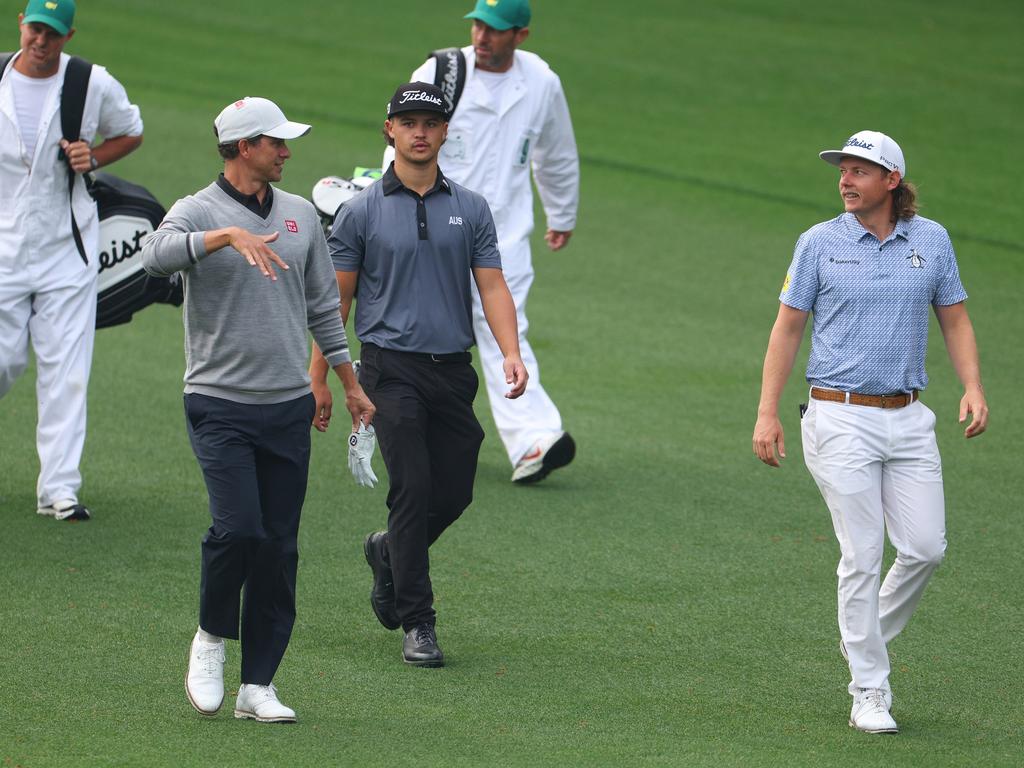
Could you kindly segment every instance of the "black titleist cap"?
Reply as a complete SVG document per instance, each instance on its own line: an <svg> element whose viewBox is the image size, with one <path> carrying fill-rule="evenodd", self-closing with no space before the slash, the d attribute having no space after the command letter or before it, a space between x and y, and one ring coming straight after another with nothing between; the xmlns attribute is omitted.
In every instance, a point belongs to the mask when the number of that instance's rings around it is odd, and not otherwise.
<svg viewBox="0 0 1024 768"><path fill-rule="evenodd" d="M438 113L448 120L448 114L445 97L440 88L432 84L421 82L414 82L401 85L387 104L387 115L389 119L397 114L417 111Z"/></svg>

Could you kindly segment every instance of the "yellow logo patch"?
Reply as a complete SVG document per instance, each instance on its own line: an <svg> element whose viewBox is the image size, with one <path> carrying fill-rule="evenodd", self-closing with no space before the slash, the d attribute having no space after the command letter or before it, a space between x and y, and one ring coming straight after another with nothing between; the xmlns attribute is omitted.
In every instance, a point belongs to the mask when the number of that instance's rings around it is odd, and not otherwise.
<svg viewBox="0 0 1024 768"><path fill-rule="evenodd" d="M45 7L50 10L54 10L58 7L58 3L54 2L45 2Z"/></svg>
<svg viewBox="0 0 1024 768"><path fill-rule="evenodd" d="M790 286L790 281L791 279L789 274L787 272L782 288L781 292L783 293L787 292Z"/></svg>
<svg viewBox="0 0 1024 768"><path fill-rule="evenodd" d="M498 5L500 0L485 0L487 1L487 5L491 7L494 7Z"/></svg>

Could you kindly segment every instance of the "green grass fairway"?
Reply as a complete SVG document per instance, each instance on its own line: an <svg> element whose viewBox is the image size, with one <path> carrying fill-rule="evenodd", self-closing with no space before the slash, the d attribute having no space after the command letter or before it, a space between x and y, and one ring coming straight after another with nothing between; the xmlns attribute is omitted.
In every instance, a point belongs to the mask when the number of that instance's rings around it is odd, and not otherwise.
<svg viewBox="0 0 1024 768"><path fill-rule="evenodd" d="M181 401L183 358L180 311L158 306L126 326L98 333L91 387L82 497L96 512L88 525L37 518L34 372L26 374L0 404L0 767L187 766L1019 766L1024 764L1024 627L1021 513L1024 355L1021 127L1024 123L1024 6L1015 0L864 0L858 3L535 0L530 48L547 58L565 83L582 156L583 188L579 227L568 250L551 255L536 237L530 332L546 382L579 446L577 462L535 487L515 488L483 396L476 403L487 431L473 506L432 551L439 637L450 663L444 670L407 669L400 660L400 634L383 631L369 610L362 537L384 523L386 487L357 488L347 470L341 416L328 435L314 434L314 459L302 530L298 625L275 683L301 720L292 728L235 721L229 707L210 720L193 713L182 690L187 649L196 625L200 539L208 523L205 489L185 433ZM870 737L848 729L847 671L838 650L834 576L838 553L827 511L801 460L797 417L806 347L783 398L789 457L781 470L768 470L750 452L762 358L794 242L801 231L840 212L835 171L816 157L859 129L884 130L901 143L928 216L944 223L953 236L979 342L992 414L990 432L967 443L956 417L961 392L934 322L925 402L936 412L946 477L949 552L908 630L892 644L897 737ZM246 94L275 98L291 118L315 124L309 137L294 141L282 187L306 195L318 178L378 161L385 101L430 50L467 41L471 0L307 3L91 0L79 3L78 32L68 49L109 67L143 110L146 144L112 171L149 187L166 205L210 182L220 168L210 126L222 106ZM19 0L10 0L1 50L16 47ZM229 643L228 691L238 685L238 646Z"/></svg>

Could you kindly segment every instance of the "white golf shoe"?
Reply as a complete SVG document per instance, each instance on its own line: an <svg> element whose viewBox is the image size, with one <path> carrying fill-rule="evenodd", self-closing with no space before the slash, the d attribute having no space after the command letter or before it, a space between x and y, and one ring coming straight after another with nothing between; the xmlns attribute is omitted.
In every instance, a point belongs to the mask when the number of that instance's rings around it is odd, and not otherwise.
<svg viewBox="0 0 1024 768"><path fill-rule="evenodd" d="M268 685L242 684L238 691L234 713L235 718L248 719L254 719L258 722L283 723L293 723L297 720L295 711L281 703L277 696L276 688L272 683Z"/></svg>
<svg viewBox="0 0 1024 768"><path fill-rule="evenodd" d="M863 732L872 734L899 733L897 724L890 714L886 699L885 692L881 689L862 689L855 695L850 717L849 725Z"/></svg>
<svg viewBox="0 0 1024 768"><path fill-rule="evenodd" d="M53 517L58 520L79 521L86 521L91 519L91 513L89 509L75 500L71 499L66 499L57 501L48 506L40 506L36 509L38 515Z"/></svg>
<svg viewBox="0 0 1024 768"><path fill-rule="evenodd" d="M223 671L225 660L225 649L223 641L212 643L202 641L197 631L190 648L189 662L185 685L188 698L193 707L202 715L213 716L221 707L224 697Z"/></svg>
<svg viewBox="0 0 1024 768"><path fill-rule="evenodd" d="M574 458L576 450L575 442L569 433L564 431L539 441L516 463L512 477L512 482L520 484L528 484L541 481L552 471L568 465Z"/></svg>

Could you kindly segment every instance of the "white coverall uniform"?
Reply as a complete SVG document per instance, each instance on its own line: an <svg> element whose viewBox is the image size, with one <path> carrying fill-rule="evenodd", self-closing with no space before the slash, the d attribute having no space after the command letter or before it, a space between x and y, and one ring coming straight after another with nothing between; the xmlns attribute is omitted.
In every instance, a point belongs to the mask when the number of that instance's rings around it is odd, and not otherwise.
<svg viewBox="0 0 1024 768"><path fill-rule="evenodd" d="M29 157L19 128L10 67L0 82L0 398L28 366L30 338L36 356L38 413L37 446L41 469L36 492L40 508L61 500L76 500L81 483L79 464L85 440L87 387L94 339L97 292L99 224L97 210L81 176L74 182L73 205L89 263L84 264L72 235L66 161L57 159L61 136L60 93L69 56L62 53L56 80L44 98L34 155ZM143 134L140 110L129 102L124 88L102 66L92 66L81 129L81 140L91 143L98 134L106 138Z"/></svg>
<svg viewBox="0 0 1024 768"><path fill-rule="evenodd" d="M493 104L491 92L475 73L475 55L471 45L462 49L467 63L465 87L449 126L448 137L438 156L439 165L446 176L487 198L496 226L504 276L516 305L521 357L531 376L525 395L515 400L507 399L501 352L486 322L479 297L474 285L474 330L494 421L513 465L540 440L562 432L560 413L542 386L537 360L527 338L526 300L534 277L529 239L534 227L533 200L530 177L531 166L550 229L569 232L575 229L579 194L579 162L568 106L558 77L538 55L517 49L500 102ZM432 56L412 74L411 81L434 83L435 61ZM392 148L385 153L385 168L394 156Z"/></svg>

